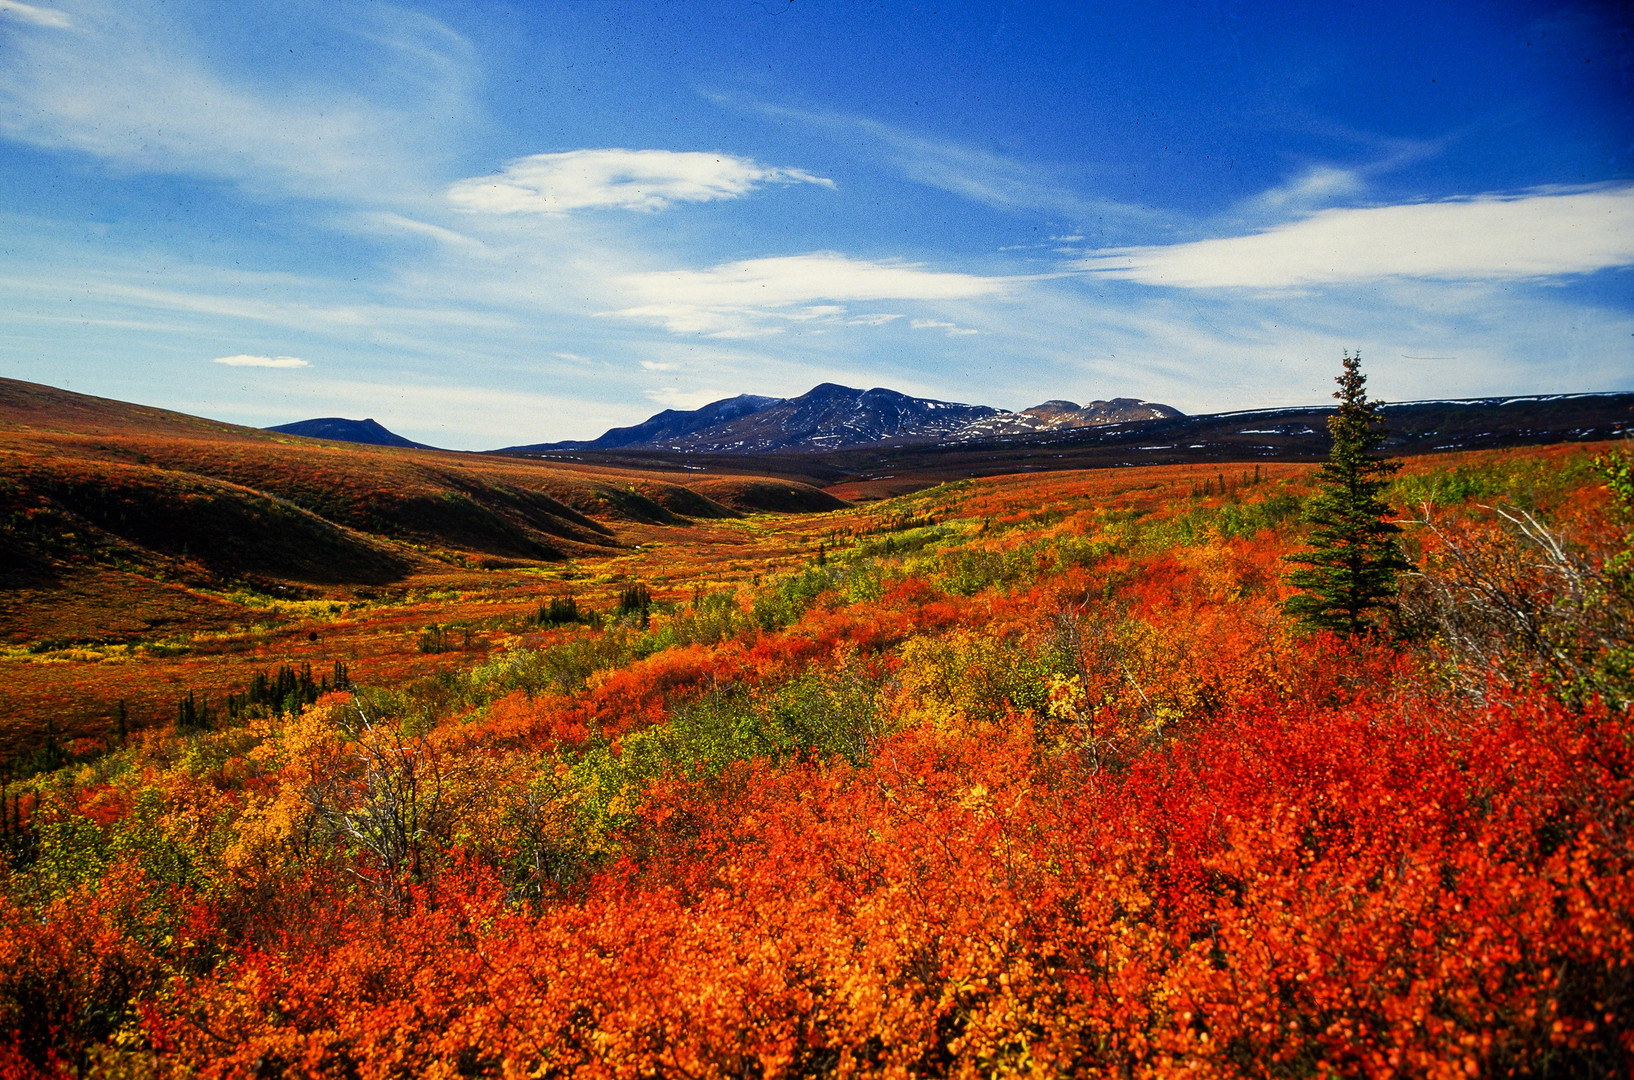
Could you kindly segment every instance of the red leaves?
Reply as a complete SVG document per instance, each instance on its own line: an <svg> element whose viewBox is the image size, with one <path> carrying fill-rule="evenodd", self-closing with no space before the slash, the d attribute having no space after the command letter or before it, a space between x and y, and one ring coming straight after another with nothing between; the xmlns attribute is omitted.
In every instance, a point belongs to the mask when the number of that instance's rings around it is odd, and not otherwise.
<svg viewBox="0 0 1634 1080"><path fill-rule="evenodd" d="M1581 716L1535 701L1457 720L1403 717L1367 704L1342 711L1253 708L1136 765L1119 781L1037 769L1025 734L951 741L920 731L893 738L869 767L753 768L732 783L730 800L668 786L652 816L651 857L613 867L578 902L532 913L507 906L481 870L442 886L437 903L400 920L352 919L331 948L299 943L231 965L193 989L201 1029L244 1033L224 1043L183 1035L183 1055L222 1075L272 1057L310 1069L354 1068L366 1076L481 1060L560 1075L791 1074L807 1070L1236 1072L1253 1062L1381 1075L1500 1070L1555 1052L1588 1064L1616 1062L1628 1002L1634 886L1626 820L1634 772L1628 716Z"/></svg>
<svg viewBox="0 0 1634 1080"><path fill-rule="evenodd" d="M955 599L939 589L939 549L869 566L869 589L824 588L785 631L742 630L552 684L546 679L429 728L461 812L441 832L410 837L428 853L424 883L380 896L351 882L359 845L314 832L312 797L365 766L319 711L266 733L221 732L159 766L158 741L143 749L148 775L86 781L71 809L115 836L142 785L160 790L165 835L192 837L183 885L147 893L117 872L56 904L0 908L0 985L6 1025L47 1016L18 1041L35 1065L115 1045L96 1016L117 1016L124 1048L158 1070L214 1075L504 1075L1118 1074L1452 1075L1627 1070L1634 1010L1634 719L1523 696L1478 711L1417 693L1412 661L1379 643L1290 637L1277 617L1279 534L1144 544L1129 523L1176 500L1160 470L992 482L961 497L1000 527L945 535L1005 567ZM824 762L815 740L765 762L776 716L808 735L866 714L868 738ZM18 1011L33 987L53 987L50 1007ZM1088 537L1071 561L1050 545Z"/></svg>

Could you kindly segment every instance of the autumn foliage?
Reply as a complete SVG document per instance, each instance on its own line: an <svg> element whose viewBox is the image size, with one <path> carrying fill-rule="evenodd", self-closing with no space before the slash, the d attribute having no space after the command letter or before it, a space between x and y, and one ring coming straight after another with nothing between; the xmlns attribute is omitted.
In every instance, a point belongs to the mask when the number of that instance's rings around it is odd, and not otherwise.
<svg viewBox="0 0 1634 1080"><path fill-rule="evenodd" d="M0 1074L164 1076L1362 1076L1619 1075L1634 1061L1634 716L1611 694L1623 645L1577 635L1583 679L1569 685L1514 647L1478 693L1434 603L1403 641L1301 633L1283 614L1282 556L1297 547L1302 474L1291 469L1212 484L1183 468L1013 478L952 486L819 518L767 518L724 541L682 543L577 596L596 619L537 625L439 667L328 694L296 711L254 709L207 732L150 731L22 781L0 909ZM1584 454L1503 454L1407 469L1392 497L1441 505L1435 529L1407 533L1426 589L1456 605L1445 552L1510 543L1479 500L1519 505L1612 589L1626 548L1615 499ZM639 614L616 607L637 581L653 585Z"/></svg>

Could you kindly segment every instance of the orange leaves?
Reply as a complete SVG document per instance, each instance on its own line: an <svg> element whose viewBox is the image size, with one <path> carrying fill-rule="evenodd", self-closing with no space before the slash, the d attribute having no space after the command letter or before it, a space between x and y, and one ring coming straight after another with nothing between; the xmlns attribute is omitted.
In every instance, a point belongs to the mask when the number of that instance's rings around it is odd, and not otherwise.
<svg viewBox="0 0 1634 1080"><path fill-rule="evenodd" d="M164 958L198 929L165 929L145 948L137 879L115 876L40 915L6 907L2 970L57 992L52 1032L26 1036L33 1058L96 1036L79 1010L111 986L147 987L140 1040L176 1065L223 1077L276 1067L304 1074L789 1075L825 1070L865 1073L1235 1075L1251 1067L1387 1075L1450 1075L1530 1068L1544 1056L1612 1072L1626 1049L1634 912L1627 807L1634 792L1630 718L1522 700L1478 715L1419 717L1362 700L1337 710L1287 705L1233 709L1112 776L1040 760L1027 732L986 728L956 739L922 728L888 738L868 765L744 765L715 784L661 783L649 794L627 858L573 891L520 902L482 861L467 863L394 914L335 884L307 883L301 918L263 925L213 972L183 975ZM327 753L328 737L291 735L291 759ZM1076 708L1072 682L1060 682L1054 704ZM154 993L163 972L177 972L171 991Z"/></svg>
<svg viewBox="0 0 1634 1080"><path fill-rule="evenodd" d="M39 816L84 839L81 864L55 853L10 878L0 918L0 1007L35 1065L123 1046L161 1071L217 1075L1119 1075L1447 1075L1626 1071L1634 1010L1634 750L1630 715L1511 697L1481 711L1391 686L1419 685L1410 660L1378 643L1291 637L1277 613L1279 534L1142 541L1140 516L1172 510L1185 491L1154 471L1016 479L942 492L913 509L945 522L936 538L863 565L837 540L792 621L721 620L730 633L667 637L572 627L490 658L481 669L364 698L391 710L362 732L336 698L295 718L129 747L126 772L86 765ZM745 528L732 551L732 581L750 580L749 551L775 548L778 571L811 545ZM964 542L975 557L956 597L944 553ZM394 649L431 614L391 613ZM55 987L50 1003L26 1014L32 987ZM397 829L406 864L381 839ZM659 599L687 591L654 578Z"/></svg>
<svg viewBox="0 0 1634 1080"><path fill-rule="evenodd" d="M160 988L168 970L182 969L212 947L211 914L179 905L175 893L126 862L116 865L107 877L34 909L0 898L0 1068L17 1067L0 1075L67 1074L82 1069L91 1055L108 1046L128 1046L140 1040L140 1019L132 1000Z"/></svg>
<svg viewBox="0 0 1634 1080"><path fill-rule="evenodd" d="M891 738L869 766L750 767L732 782L729 801L680 786L654 793L643 857L614 866L573 903L509 907L479 867L443 883L438 902L403 920L351 920L322 952L299 941L224 969L198 988L200 1031L243 1025L243 1045L209 1045L223 1063L275 1056L309 1065L381 1076L392 1067L426 1072L479 1060L517 1072L606 1075L862 1072L1236 1074L1246 1062L1383 1075L1502 1070L1550 1049L1587 1062L1615 1060L1627 996L1633 886L1626 831L1607 836L1604 810L1630 798L1628 717L1582 718L1528 702L1462 722L1454 733L1375 710L1252 709L1157 757L1135 763L1121 781L1039 774L1027 737L948 739L923 730Z"/></svg>
<svg viewBox="0 0 1634 1080"><path fill-rule="evenodd" d="M533 744L547 749L581 746L591 735L580 714L563 709L558 701L550 699L535 699L518 690L496 701L489 707L484 726L488 734L499 740L512 741L524 738Z"/></svg>

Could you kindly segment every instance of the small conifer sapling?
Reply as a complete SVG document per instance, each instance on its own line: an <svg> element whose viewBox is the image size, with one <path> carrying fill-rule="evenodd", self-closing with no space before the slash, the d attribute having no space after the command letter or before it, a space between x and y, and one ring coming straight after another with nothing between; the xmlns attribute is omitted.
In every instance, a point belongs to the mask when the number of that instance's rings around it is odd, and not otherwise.
<svg viewBox="0 0 1634 1080"><path fill-rule="evenodd" d="M1344 354L1342 375L1337 376L1339 408L1328 422L1333 443L1327 460L1315 476L1319 489L1306 510L1309 550L1286 558L1301 567L1286 574L1284 580L1299 592L1287 601L1284 608L1305 628L1357 635L1376 627L1396 606L1398 574L1410 569L1399 548L1400 526L1394 523L1381 495L1399 464L1378 455L1385 438L1380 402L1367 400L1359 355Z"/></svg>

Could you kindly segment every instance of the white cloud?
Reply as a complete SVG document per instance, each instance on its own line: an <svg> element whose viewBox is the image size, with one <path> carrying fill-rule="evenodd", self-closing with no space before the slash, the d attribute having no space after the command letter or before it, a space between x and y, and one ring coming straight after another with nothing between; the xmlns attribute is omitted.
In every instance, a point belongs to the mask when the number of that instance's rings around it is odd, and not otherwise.
<svg viewBox="0 0 1634 1080"><path fill-rule="evenodd" d="M814 304L805 306L787 313L788 318L798 321L828 320L844 314L846 310L843 305L831 304Z"/></svg>
<svg viewBox="0 0 1634 1080"><path fill-rule="evenodd" d="M949 337L970 335L979 333L979 331L971 328L963 328L954 323L930 319L914 319L909 323L912 329L941 329L946 331Z"/></svg>
<svg viewBox="0 0 1634 1080"><path fill-rule="evenodd" d="M833 182L798 169L764 167L749 159L722 154L657 150L591 149L529 156L510 163L497 175L460 180L448 188L449 200L464 210L498 214L527 213L560 214L582 209L617 208L650 212L664 209L676 202L702 202L741 197L765 183L809 183L833 187Z"/></svg>
<svg viewBox="0 0 1634 1080"><path fill-rule="evenodd" d="M306 360L291 356L272 356L239 354L213 359L213 363L236 367L253 367L286 369L310 367Z"/></svg>
<svg viewBox="0 0 1634 1080"><path fill-rule="evenodd" d="M1571 192L1494 196L1358 209L1333 209L1257 234L1172 245L1105 249L1073 265L1098 275L1180 288L1227 287L1281 289L1306 285L1408 278L1466 281L1542 278L1634 265L1634 186Z"/></svg>
<svg viewBox="0 0 1634 1080"><path fill-rule="evenodd" d="M1356 171L1329 166L1313 166L1279 186L1268 190L1248 201L1247 208L1252 212L1278 214L1286 216L1292 212L1304 211L1339 198L1360 195L1367 187Z"/></svg>
<svg viewBox="0 0 1634 1080"><path fill-rule="evenodd" d="M415 332L436 328L451 328L462 332L517 326L515 317L452 304L435 307L385 304L371 302L333 303L337 289L333 279L303 279L274 274L244 274L218 268L214 280L203 274L175 279L176 288L157 289L105 276L93 279L97 300L114 307L164 311L206 318L219 317L257 322L303 332L319 329L369 337L381 343L402 345L412 340ZM243 295L252 291L289 298L267 298ZM10 284L16 279L0 279L0 283Z"/></svg>
<svg viewBox="0 0 1634 1080"><path fill-rule="evenodd" d="M38 7L12 0L0 0L0 17L38 26L59 29L70 29L73 24L67 14L55 9Z"/></svg>
<svg viewBox="0 0 1634 1080"><path fill-rule="evenodd" d="M392 212L364 212L353 215L347 222L366 231L386 235L412 235L424 237L472 254L487 253L487 247L480 241L450 229Z"/></svg>
<svg viewBox="0 0 1634 1080"><path fill-rule="evenodd" d="M1010 279L931 270L911 264L853 259L831 251L800 255L753 259L725 264L706 270L673 270L625 275L615 283L638 304L604 314L657 323L675 333L725 337L746 337L779 332L778 322L840 319L845 313L844 303L895 300L951 301L1002 295L1012 287ZM864 316L871 325L889 320L884 316Z"/></svg>
<svg viewBox="0 0 1634 1080"><path fill-rule="evenodd" d="M1219 290L1203 294L1080 277L1039 283L1021 304L993 305L983 311L983 348L964 357L952 348L936 368L941 381L934 396L1019 409L1056 396L1077 401L1134 395L1196 412L1328 402L1343 349L1360 350L1372 394L1390 400L1634 389L1634 317L1611 306L1586 303L1581 289L1536 286L1528 281L1485 283L1395 280L1323 287L1304 299L1252 290ZM1458 357L1450 361L1408 360L1401 356Z"/></svg>
<svg viewBox="0 0 1634 1080"><path fill-rule="evenodd" d="M717 391L709 390L684 391L678 387L671 386L643 390L644 398L667 409L686 410L696 409L728 395L720 395Z"/></svg>
<svg viewBox="0 0 1634 1080"><path fill-rule="evenodd" d="M667 372L676 370L679 366L678 364L665 362L659 362L644 360L639 365L645 370L655 372Z"/></svg>

